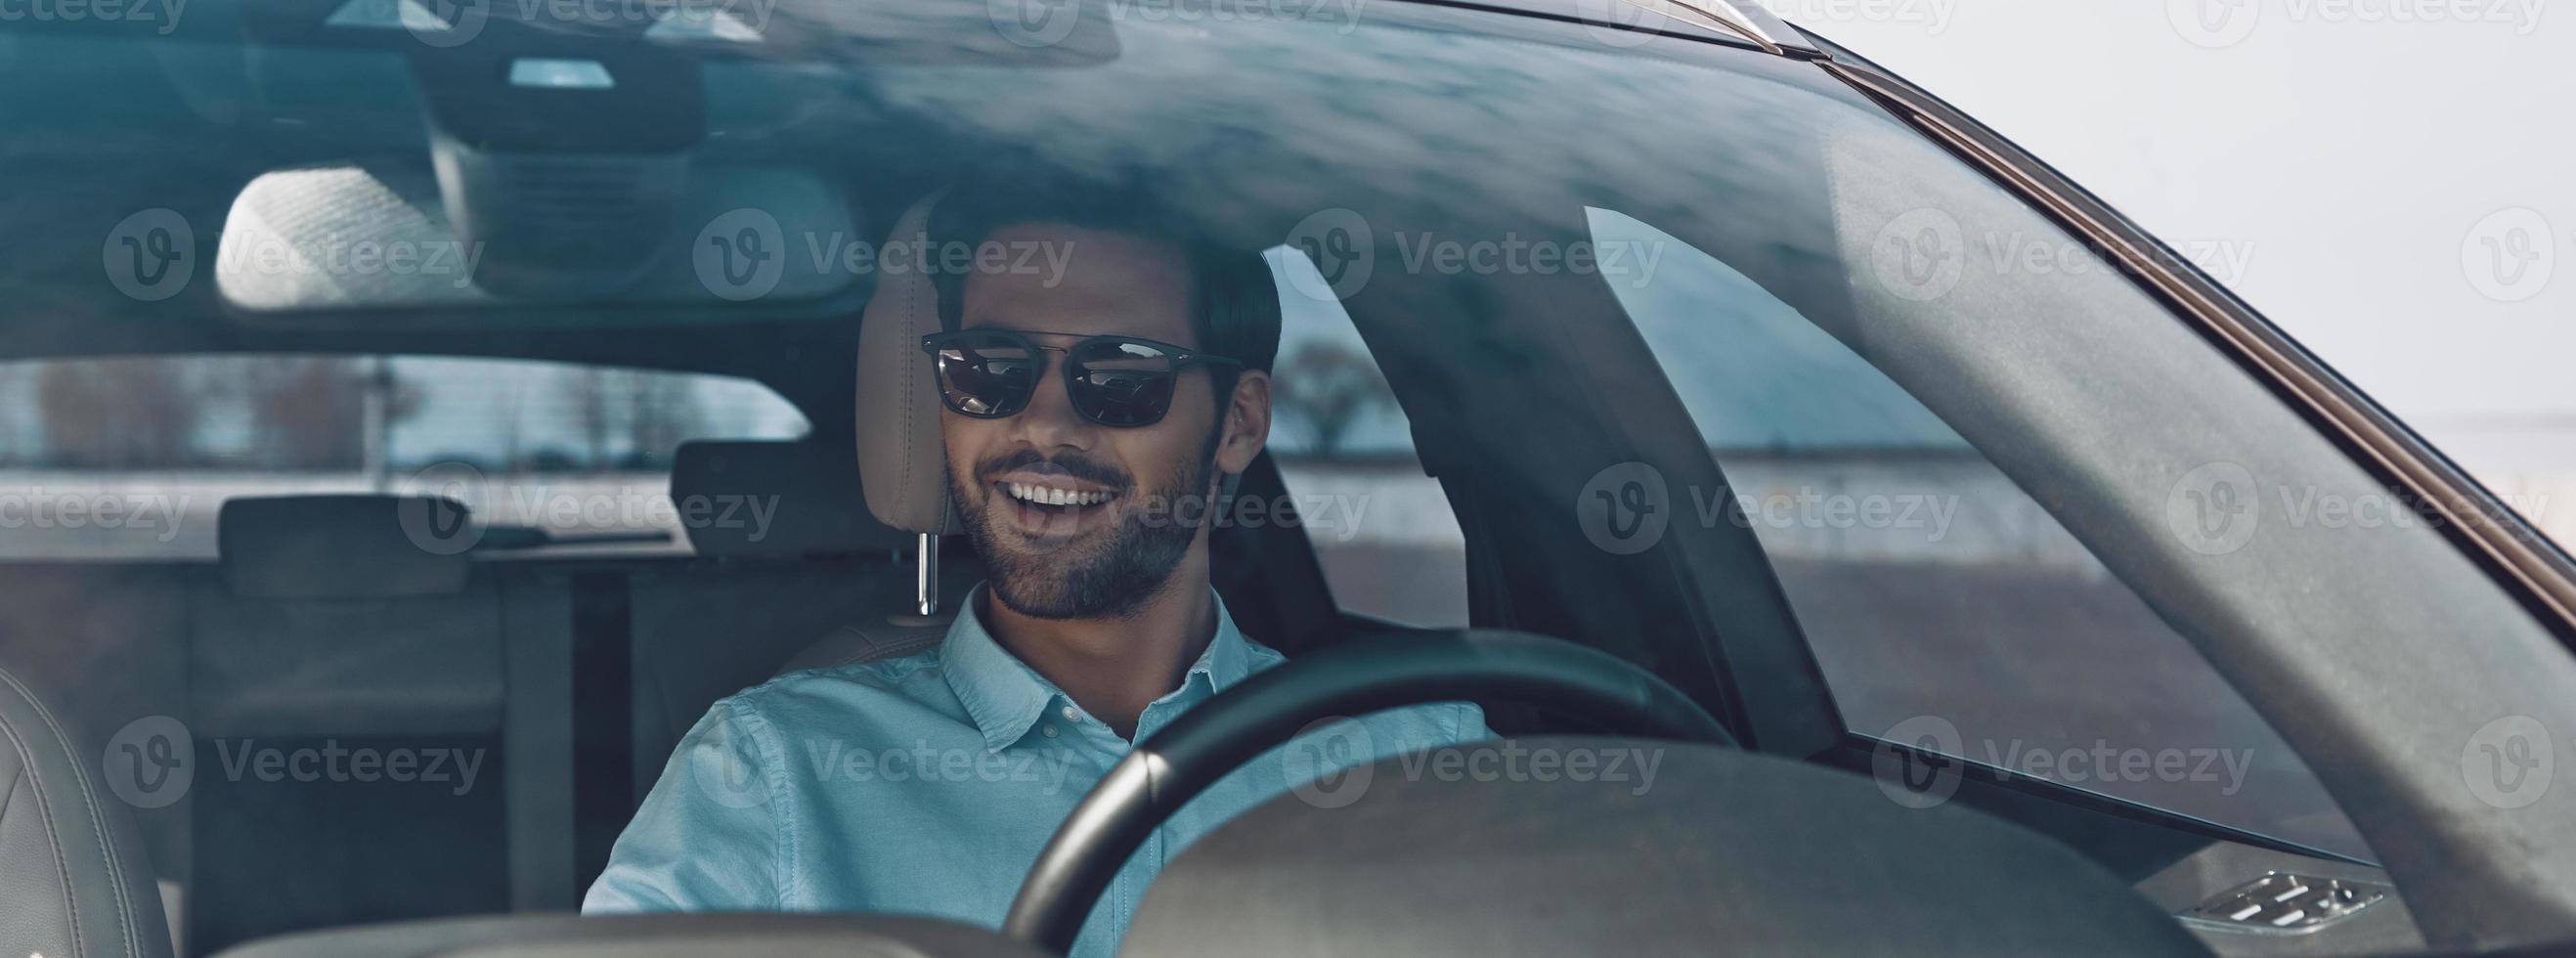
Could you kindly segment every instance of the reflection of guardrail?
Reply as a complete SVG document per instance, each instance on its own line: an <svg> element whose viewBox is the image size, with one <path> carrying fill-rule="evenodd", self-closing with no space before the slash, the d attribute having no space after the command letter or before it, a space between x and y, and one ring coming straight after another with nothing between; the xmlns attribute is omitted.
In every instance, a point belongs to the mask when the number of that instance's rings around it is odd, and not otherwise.
<svg viewBox="0 0 2576 958"><path fill-rule="evenodd" d="M0 470L0 559L99 560L209 560L216 557L217 515L224 500L246 497L375 492L373 477L359 472L268 473L200 471L102 472L60 470ZM676 518L668 508L652 508L657 500L667 505L668 475L657 472L499 474L462 496L481 522L529 526L560 534L677 529Z"/></svg>
<svg viewBox="0 0 2576 958"><path fill-rule="evenodd" d="M1789 456L1760 451L1718 450L1717 458L1734 487L1731 511L1721 489L1667 488L1668 521L1677 525L1739 524L1754 529L1767 552L1781 559L2010 564L2099 575L2102 567L2055 519L1991 464L1973 453L1878 451ZM1439 485L1411 462L1291 460L1281 465L1285 483L1313 521L1308 536L1322 547L1339 543L1399 546L1455 545L1461 536ZM2567 463L2550 469L2543 450L2525 443L2487 449L2471 443L2459 461L2501 498L2562 544L2576 541L2576 507L2551 508L2561 500L2576 504L2576 436L2560 434ZM2285 523L2305 501L2282 501L2283 490L2266 489L2262 507ZM2499 468L2501 462L2531 463L2527 468ZM1566 519L1574 522L1573 502L1567 503Z"/></svg>
<svg viewBox="0 0 2576 958"><path fill-rule="evenodd" d="M1668 488L1670 522L1683 525L1740 524L1753 528L1768 552L1783 558L1989 563L1998 561L2098 572L2088 553L2031 499L1980 457L1952 454L1840 454L1808 457L1722 453L1735 503L1726 502L1727 489ZM1397 546L1455 544L1461 534L1438 483L1410 464L1305 462L1283 463L1283 481L1299 498L1320 497L1333 505L1308 533L1320 545L1348 542ZM1356 514L1352 530L1329 523ZM1567 502L1566 518L1571 529L1574 503Z"/></svg>
<svg viewBox="0 0 2576 958"><path fill-rule="evenodd" d="M1735 487L1740 521L1710 489L1670 489L1675 522L1746 522L1775 557L1795 559L2009 563L2097 573L2100 567L2054 519L1981 457L1954 454L1852 453L1805 457L1721 450L1719 458ZM238 497L372 491L373 481L363 473L141 472L0 469L0 559L209 559L215 556L215 520L222 501ZM1294 507L1318 546L1361 545L1454 549L1462 536L1440 485L1410 462L1289 460L1280 465ZM534 527L560 534L676 530L665 473L637 472L497 474L460 495L486 523ZM2523 438L2512 442L2459 442L2459 461L2561 543L2576 542L2576 508L2548 508L2557 501L2576 503L2576 451L2561 466L2544 460L2554 446ZM2530 468L2495 468L2498 461L2534 463Z"/></svg>

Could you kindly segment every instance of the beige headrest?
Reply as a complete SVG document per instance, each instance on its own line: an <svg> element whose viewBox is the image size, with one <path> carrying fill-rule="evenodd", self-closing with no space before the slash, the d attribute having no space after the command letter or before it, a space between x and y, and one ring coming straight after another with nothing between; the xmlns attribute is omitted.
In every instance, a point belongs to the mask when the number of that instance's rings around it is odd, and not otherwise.
<svg viewBox="0 0 2576 958"><path fill-rule="evenodd" d="M936 286L919 265L936 260L924 255L927 222L940 194L935 193L911 207L897 223L880 252L877 286L862 316L857 363L856 448L865 498L870 511L883 523L906 532L946 534L963 530L949 500L940 424L941 408L930 360L919 348L920 337L940 331Z"/></svg>

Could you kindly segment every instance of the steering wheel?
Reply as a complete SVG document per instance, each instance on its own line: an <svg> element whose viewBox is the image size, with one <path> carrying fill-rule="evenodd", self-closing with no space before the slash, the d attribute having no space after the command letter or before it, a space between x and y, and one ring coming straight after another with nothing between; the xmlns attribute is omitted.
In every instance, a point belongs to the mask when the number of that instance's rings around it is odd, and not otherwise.
<svg viewBox="0 0 2576 958"><path fill-rule="evenodd" d="M1153 832L1186 802L1238 767L1321 719L1437 702L1472 699L1516 702L1604 726L1614 734L1736 745L1726 729L1688 697L1650 673L1611 654L1563 640L1504 630L1451 630L1356 637L1260 673L1182 715L1127 754L1075 808L1041 851L1002 925L1005 934L1054 954L1068 954L1085 918L1116 873Z"/></svg>

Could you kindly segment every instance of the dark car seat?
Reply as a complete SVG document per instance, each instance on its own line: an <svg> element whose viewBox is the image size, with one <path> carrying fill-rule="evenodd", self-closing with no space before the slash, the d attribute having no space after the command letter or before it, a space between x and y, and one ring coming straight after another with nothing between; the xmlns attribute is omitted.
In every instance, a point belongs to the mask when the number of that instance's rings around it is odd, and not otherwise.
<svg viewBox="0 0 2576 958"><path fill-rule="evenodd" d="M92 757L32 689L11 673L0 671L0 796L0 940L11 953L71 958L165 958L172 953L171 933L154 880L120 799L105 787L89 762Z"/></svg>

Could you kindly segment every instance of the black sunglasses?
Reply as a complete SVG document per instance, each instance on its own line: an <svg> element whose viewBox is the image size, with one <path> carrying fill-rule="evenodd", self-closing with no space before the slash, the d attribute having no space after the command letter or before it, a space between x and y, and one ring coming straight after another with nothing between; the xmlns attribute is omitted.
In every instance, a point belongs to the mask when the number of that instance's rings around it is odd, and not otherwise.
<svg viewBox="0 0 2576 958"><path fill-rule="evenodd" d="M957 414L978 418L1004 418L1024 410L1044 376L1047 350L1065 353L1064 379L1071 406L1086 420L1108 427L1146 427L1162 420L1169 411L1179 371L1193 364L1243 365L1237 360L1147 339L1119 336L1088 336L1067 347L1043 346L1030 339L1030 335L1070 335L993 329L942 332L922 337L922 349L932 357L944 404Z"/></svg>

